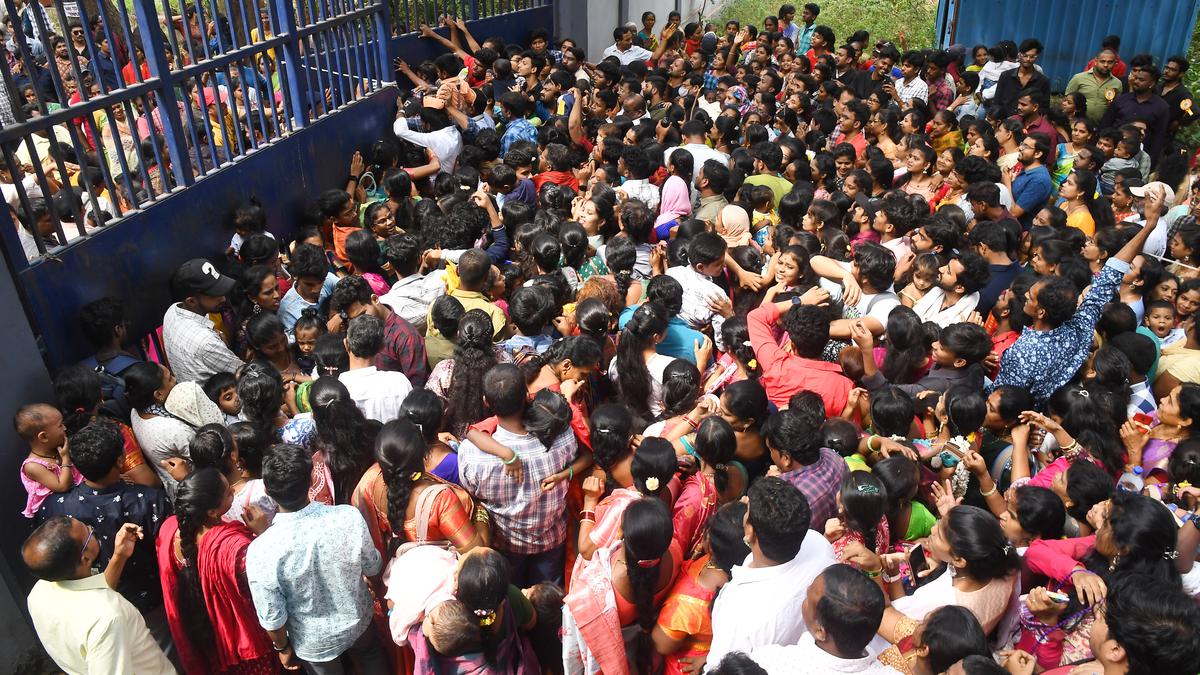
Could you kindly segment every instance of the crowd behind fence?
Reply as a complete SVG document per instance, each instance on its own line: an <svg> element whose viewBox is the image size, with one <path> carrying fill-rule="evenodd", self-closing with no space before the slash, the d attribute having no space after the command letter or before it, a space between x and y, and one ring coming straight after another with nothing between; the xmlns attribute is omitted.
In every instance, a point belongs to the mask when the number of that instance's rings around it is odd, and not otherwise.
<svg viewBox="0 0 1200 675"><path fill-rule="evenodd" d="M387 54L390 32L381 0L193 0L174 10L167 0L101 1L95 13L82 2L5 0L5 58L0 62L0 186L16 227L2 237L11 264L38 258L152 203L383 86L392 79Z"/></svg>

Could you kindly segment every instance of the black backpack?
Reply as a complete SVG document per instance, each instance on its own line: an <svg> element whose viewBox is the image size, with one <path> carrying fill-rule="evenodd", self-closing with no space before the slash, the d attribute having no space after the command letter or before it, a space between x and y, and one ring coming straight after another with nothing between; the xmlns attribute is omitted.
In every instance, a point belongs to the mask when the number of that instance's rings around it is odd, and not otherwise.
<svg viewBox="0 0 1200 675"><path fill-rule="evenodd" d="M101 381L102 397L101 412L118 420L128 421L131 409L125 398L125 382L121 374L131 366L142 361L126 354L118 354L101 362L93 356L83 360L82 364L90 368L99 375Z"/></svg>

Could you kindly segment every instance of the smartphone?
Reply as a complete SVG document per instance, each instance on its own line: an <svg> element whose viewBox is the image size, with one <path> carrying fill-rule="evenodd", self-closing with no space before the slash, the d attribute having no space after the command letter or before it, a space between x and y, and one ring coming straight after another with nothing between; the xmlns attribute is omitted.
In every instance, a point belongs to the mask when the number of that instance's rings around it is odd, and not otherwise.
<svg viewBox="0 0 1200 675"><path fill-rule="evenodd" d="M909 551L909 566L911 570L914 586L920 586L924 579L918 576L918 572L925 570L928 565L927 559L922 545L918 544Z"/></svg>
<svg viewBox="0 0 1200 675"><path fill-rule="evenodd" d="M1053 591L1048 591L1047 594L1050 599L1055 602L1061 604L1065 604L1069 602L1070 598L1067 594L1061 592Z"/></svg>
<svg viewBox="0 0 1200 675"><path fill-rule="evenodd" d="M1148 430L1153 425L1153 418L1149 415L1143 412L1138 412L1132 416L1132 421Z"/></svg>

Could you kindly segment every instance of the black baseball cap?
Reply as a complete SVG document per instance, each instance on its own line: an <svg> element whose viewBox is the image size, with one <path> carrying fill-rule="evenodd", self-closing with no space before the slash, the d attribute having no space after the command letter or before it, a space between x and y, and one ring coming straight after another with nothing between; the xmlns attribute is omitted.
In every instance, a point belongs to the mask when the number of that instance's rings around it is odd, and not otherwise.
<svg viewBox="0 0 1200 675"><path fill-rule="evenodd" d="M203 258L194 258L181 265L172 276L170 282L171 290L175 299L181 301L189 296L202 295L213 297L225 296L234 290L236 283L232 277L221 274L211 262Z"/></svg>

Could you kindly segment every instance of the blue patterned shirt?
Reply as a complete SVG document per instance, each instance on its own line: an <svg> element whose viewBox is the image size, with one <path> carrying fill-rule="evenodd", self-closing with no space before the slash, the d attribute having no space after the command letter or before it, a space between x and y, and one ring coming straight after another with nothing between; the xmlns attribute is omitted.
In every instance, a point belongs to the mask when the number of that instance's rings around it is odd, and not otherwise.
<svg viewBox="0 0 1200 675"><path fill-rule="evenodd" d="M331 506L314 502L298 511L277 513L270 527L249 545L246 555L246 574L259 622L265 630L276 630L286 625L297 656L305 661L326 662L335 659L349 648L369 626L373 610L372 596L363 577L378 574L382 564L381 556L374 546L365 522L357 509L348 505Z"/></svg>
<svg viewBox="0 0 1200 675"><path fill-rule="evenodd" d="M515 143L519 141L530 141L534 143L538 143L538 134L537 130L528 119L522 118L508 120L506 128L501 140L501 157L507 155L509 148Z"/></svg>
<svg viewBox="0 0 1200 675"><path fill-rule="evenodd" d="M1027 327L1015 342L1002 355L998 377L987 392L1003 385L1015 385L1029 390L1039 406L1045 403L1054 391L1067 384L1085 361L1092 343L1093 330L1103 308L1113 297L1125 272L1129 271L1129 264L1112 257L1094 280L1091 289L1075 313L1067 322L1049 331L1038 331Z"/></svg>

